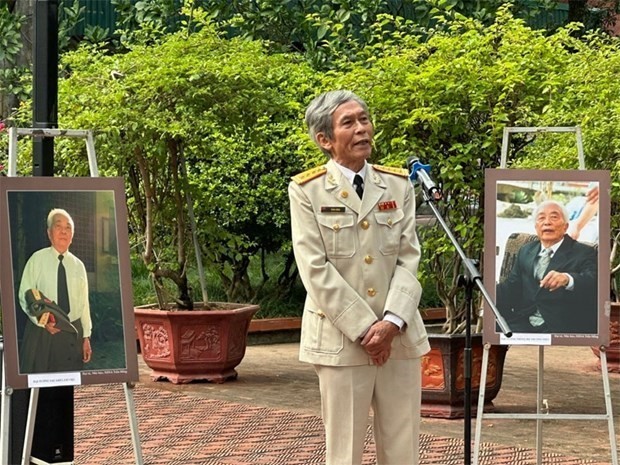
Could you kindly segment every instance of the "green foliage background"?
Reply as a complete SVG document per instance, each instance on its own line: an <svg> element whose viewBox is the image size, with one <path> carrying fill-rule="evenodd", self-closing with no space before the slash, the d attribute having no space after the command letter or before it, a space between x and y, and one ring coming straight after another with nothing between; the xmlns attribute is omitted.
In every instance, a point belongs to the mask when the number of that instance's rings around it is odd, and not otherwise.
<svg viewBox="0 0 620 465"><path fill-rule="evenodd" d="M442 183L447 200L439 208L469 256L482 259L484 168L498 167L502 133L504 126L582 126L587 168L612 170L613 226L617 230L619 146L620 93L618 39L570 26L551 33L535 30L503 8L477 21L445 7L449 14L436 17L425 29L376 9L376 2L369 2L366 18L361 4L325 13L318 42L304 45L304 53L290 53L270 42L248 39L257 36L258 19L246 18L246 37L229 38L231 27L241 28L241 15L220 16L197 9L187 10L185 28L167 35L156 25L124 43L122 53L110 53L110 46L85 45L63 55L59 102L61 127L93 128L97 133L97 149L102 175L127 177L132 237L136 258L144 246L144 185L155 188L157 264L184 274L195 265L186 228L178 228L178 192L191 195L202 253L211 274L220 278L227 300L256 300L269 282L271 298L291 298L296 278L290 254L287 185L290 175L325 161L323 155L310 143L302 123L304 108L315 95L334 88L349 88L368 101L377 130L373 162L400 166L412 154L431 164L433 176ZM447 330L454 331L463 319L456 278L462 269L443 231L431 226L419 229L424 254L420 277L452 314ZM568 138L512 138L510 166L546 168L576 168L576 148ZM86 172L84 149L72 143L58 143L57 164L62 174ZM170 162L172 148L187 160L187 174L179 177ZM148 160L148 172L135 177L138 156ZM27 126L30 115L27 101L16 118ZM27 169L27 147L19 167ZM179 260L178 243L186 252L185 260ZM189 272L191 289L197 291L195 277ZM277 278L267 273L269 259ZM252 282L250 274L263 279Z"/></svg>

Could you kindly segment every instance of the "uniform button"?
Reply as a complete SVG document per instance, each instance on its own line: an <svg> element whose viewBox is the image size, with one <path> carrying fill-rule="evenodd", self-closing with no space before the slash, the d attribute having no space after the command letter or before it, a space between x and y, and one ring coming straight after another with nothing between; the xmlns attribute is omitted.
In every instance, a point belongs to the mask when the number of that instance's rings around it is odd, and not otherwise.
<svg viewBox="0 0 620 465"><path fill-rule="evenodd" d="M362 221L361 226L362 229L367 230L369 227L369 222L367 220L363 220L365 221Z"/></svg>
<svg viewBox="0 0 620 465"><path fill-rule="evenodd" d="M349 194L348 193L347 191L342 191L340 195L341 195L342 198L347 198Z"/></svg>
<svg viewBox="0 0 620 465"><path fill-rule="evenodd" d="M365 256L364 260L366 264L371 264L373 261L373 257L369 255Z"/></svg>
<svg viewBox="0 0 620 465"><path fill-rule="evenodd" d="M333 230L337 232L338 231L340 230L340 225L338 224L334 224L333 226Z"/></svg>
<svg viewBox="0 0 620 465"><path fill-rule="evenodd" d="M387 220L387 223L390 227L393 223L391 218Z"/></svg>
<svg viewBox="0 0 620 465"><path fill-rule="evenodd" d="M325 316L324 312L322 310L318 310L317 313L317 314L320 318L324 318Z"/></svg>
<svg viewBox="0 0 620 465"><path fill-rule="evenodd" d="M374 297L376 294L376 290L374 288L370 288L367 290L367 294L371 297Z"/></svg>

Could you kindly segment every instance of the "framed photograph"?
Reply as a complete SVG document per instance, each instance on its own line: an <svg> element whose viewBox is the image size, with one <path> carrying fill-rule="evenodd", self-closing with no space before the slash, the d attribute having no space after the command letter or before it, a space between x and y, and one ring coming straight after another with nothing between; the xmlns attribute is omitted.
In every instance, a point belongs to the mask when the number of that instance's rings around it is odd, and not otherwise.
<svg viewBox="0 0 620 465"><path fill-rule="evenodd" d="M127 214L123 180L119 178L3 177L0 181L0 243L3 271L0 277L6 382L11 388L33 388L55 386L138 381L138 372L127 224Z"/></svg>
<svg viewBox="0 0 620 465"><path fill-rule="evenodd" d="M484 341L492 344L527 345L578 345L593 346L607 344L609 339L610 280L610 175L608 171L586 170L546 170L488 169L485 173L485 227L484 284L514 335L508 339L499 329L492 309L486 303L484 311Z"/></svg>

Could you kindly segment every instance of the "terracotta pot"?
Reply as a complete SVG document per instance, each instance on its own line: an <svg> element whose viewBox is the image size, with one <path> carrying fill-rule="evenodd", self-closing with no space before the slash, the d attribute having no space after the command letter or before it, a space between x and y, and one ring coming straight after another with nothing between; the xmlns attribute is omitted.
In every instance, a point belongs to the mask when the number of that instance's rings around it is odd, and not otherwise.
<svg viewBox="0 0 620 465"><path fill-rule="evenodd" d="M465 335L460 334L454 335L429 333L431 351L422 358L422 403L421 414L426 417L451 418L462 418L464 414L464 359ZM493 411L493 406L492 402L499 392L502 380L504 363L508 346L493 345L490 350L487 373L487 384L485 390L485 411ZM477 408L483 351L482 334L473 334L472 339L472 393L471 400L473 414Z"/></svg>
<svg viewBox="0 0 620 465"><path fill-rule="evenodd" d="M620 302L612 302L610 309L609 331L610 343L606 348L608 372L620 373ZM597 364L599 370L601 369L600 356L600 351L598 347L591 347L591 348L595 355L599 358L598 365Z"/></svg>
<svg viewBox="0 0 620 465"><path fill-rule="evenodd" d="M422 319L426 323L434 323L444 321L446 320L446 307L432 307L426 308L421 310Z"/></svg>
<svg viewBox="0 0 620 465"><path fill-rule="evenodd" d="M135 307L136 328L140 343L142 357L152 371L151 376L153 380L167 379L173 383L186 383L196 380L207 380L212 382L221 383L237 377L235 367L239 365L245 354L248 329L252 317L259 309L259 305L250 305L226 303L214 303L218 308L213 310L169 311L159 310L155 305Z"/></svg>

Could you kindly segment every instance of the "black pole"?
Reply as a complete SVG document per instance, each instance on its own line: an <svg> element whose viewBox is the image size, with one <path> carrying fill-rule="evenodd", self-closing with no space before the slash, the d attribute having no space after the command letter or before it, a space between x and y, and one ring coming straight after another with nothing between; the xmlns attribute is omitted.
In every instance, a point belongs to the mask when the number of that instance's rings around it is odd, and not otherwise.
<svg viewBox="0 0 620 465"><path fill-rule="evenodd" d="M58 0L35 0L34 10L33 97L33 128L56 128L58 120ZM74 393L72 385L55 387L41 388L39 392L31 455L48 463L53 463L73 461L74 455ZM54 137L33 137L33 176L54 176Z"/></svg>
<svg viewBox="0 0 620 465"><path fill-rule="evenodd" d="M465 253L434 202L441 199L443 195L428 176L420 176L421 183L418 174L423 172L426 165L417 166L408 162L408 167L410 171L410 181L415 182L420 182L423 198L427 203L460 257L466 272L465 276L461 275L457 278L460 286L465 285L467 298L464 358L464 378L465 383L464 402L464 465L471 465L471 407L472 387L471 383L472 361L472 351L471 318L473 310L473 291L476 286L491 309L501 332L508 337L512 337L512 332L509 326L497 308L482 281L482 277L478 269L478 261L470 258Z"/></svg>
<svg viewBox="0 0 620 465"><path fill-rule="evenodd" d="M460 275L458 278L458 285L465 288L466 300L466 326L464 356L464 465L471 465L471 432L472 410L472 337L471 330L473 310L473 291L475 283L473 277L466 275ZM472 266L477 268L478 264L477 260L472 260Z"/></svg>
<svg viewBox="0 0 620 465"><path fill-rule="evenodd" d="M34 20L33 87L33 128L56 128L58 119L57 111L58 105L58 0L35 0ZM33 176L54 176L54 138L33 137Z"/></svg>

